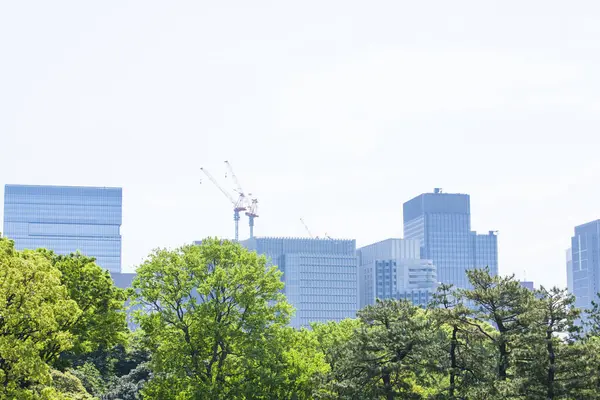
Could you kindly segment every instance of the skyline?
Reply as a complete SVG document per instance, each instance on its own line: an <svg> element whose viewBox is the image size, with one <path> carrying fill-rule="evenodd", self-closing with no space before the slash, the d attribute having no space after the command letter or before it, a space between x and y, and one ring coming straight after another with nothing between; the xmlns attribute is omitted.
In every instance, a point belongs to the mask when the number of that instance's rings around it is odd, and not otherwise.
<svg viewBox="0 0 600 400"><path fill-rule="evenodd" d="M50 186L36 185L14 184L7 184L3 187L25 187L34 188L38 187L42 188L71 189L109 189L122 191L122 188L118 187L109 187L73 186ZM357 239L341 236L333 238L326 234L322 236L309 236L303 235L295 237L296 236L279 236L275 235L267 236L255 236L256 239L274 239L281 238L290 239L315 238L339 240L338 239L355 241ZM465 193L451 193L443 192L441 188L434 188L431 193L423 193L410 200L414 200L427 194L436 194L465 195L468 197L469 195ZM365 246L373 246L390 240L399 240L393 238L386 238L364 245ZM121 273L128 274L136 271L132 268L124 268L121 264ZM479 235L476 236L488 236L485 234L479 234L479 232L471 230L471 232ZM410 241L416 239L403 237L399 239L400 240L406 240ZM197 243L201 242L194 240L190 242L186 242L186 244ZM493 233L497 237L497 231L489 231L489 235ZM241 240L243 242L253 239L249 237ZM522 277L521 282L531 282ZM243 224L243 212L240 220L240 224ZM304 229L308 232L308 226L303 225ZM596 220L585 223L587 224L597 222ZM2 212L5 207L0 210L0 216L2 216ZM226 239L234 240L233 238L225 237ZM6 236L5 231L2 235ZM421 260L427 261L426 258ZM211 237L210 235L206 237Z"/></svg>
<svg viewBox="0 0 600 400"><path fill-rule="evenodd" d="M8 62L0 63L0 161L0 190L11 183L123 187L123 270L128 273L155 247L173 247L209 236L234 237L231 205L207 182L200 185L202 166L224 181L224 160L231 161L245 189L257 195L261 211L254 230L257 236L306 236L301 216L315 235L356 238L358 247L391 237L402 237L402 202L436 187L471 196L472 229L478 231L498 230L499 272L545 285L566 287L565 256L575 226L600 218L600 160L597 154L600 102L600 4L588 0L565 7L559 1L505 2L437 2L435 6L392 2L305 2L300 5L260 2L220 4L133 2L86 4L78 2L35 3L5 2L0 8L0 51ZM240 222L240 239L249 236L246 216Z"/></svg>

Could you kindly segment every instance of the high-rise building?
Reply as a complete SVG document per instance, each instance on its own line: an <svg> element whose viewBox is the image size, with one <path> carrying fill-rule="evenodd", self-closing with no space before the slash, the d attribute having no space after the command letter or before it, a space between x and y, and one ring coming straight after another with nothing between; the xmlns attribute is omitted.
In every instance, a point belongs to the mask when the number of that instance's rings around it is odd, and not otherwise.
<svg viewBox="0 0 600 400"><path fill-rule="evenodd" d="M597 300L597 294L600 290L600 220L596 220L582 225L576 226L574 230L574 235L571 240L571 250L572 260L570 264L571 270L571 292L576 298L575 306L583 310L591 307L591 302Z"/></svg>
<svg viewBox="0 0 600 400"><path fill-rule="evenodd" d="M437 278L440 282L454 285L459 288L468 288L469 284L465 271L470 269L488 267L493 275L498 273L497 235L493 230L483 236L471 231L470 195L445 193L436 188L433 193L422 194L408 201L403 205L404 235L406 239L416 239L420 241L421 258L431 260L437 268Z"/></svg>
<svg viewBox="0 0 600 400"><path fill-rule="evenodd" d="M570 248L566 250L566 256L567 278L567 288L569 292L569 293L573 294L573 272L572 253L572 249Z"/></svg>
<svg viewBox="0 0 600 400"><path fill-rule="evenodd" d="M375 299L404 299L409 300L418 305L426 305L430 300L431 295L437 286L436 268L430 260L420 259L420 240L400 239L388 239L357 249L359 264L359 295L361 308L375 303Z"/></svg>
<svg viewBox="0 0 600 400"><path fill-rule="evenodd" d="M122 188L47 186L19 185L5 185L3 235L15 241L15 247L20 250L27 249L46 248L60 254L67 254L78 251L87 256L94 257L99 265L112 272L121 272L121 241L120 228L122 221Z"/></svg>
<svg viewBox="0 0 600 400"><path fill-rule="evenodd" d="M498 275L498 258L497 235L495 231L490 231L486 234L478 234L475 232L471 232L473 243L473 251L474 259L473 264L474 268L483 268L488 267L493 275Z"/></svg>
<svg viewBox="0 0 600 400"><path fill-rule="evenodd" d="M519 284L523 287L531 291L533 291L535 290L534 286L534 282L532 281L519 281Z"/></svg>
<svg viewBox="0 0 600 400"><path fill-rule="evenodd" d="M356 245L355 240L292 238L255 238L240 242L243 246L267 257L270 263L277 266L283 272L284 292L288 301L296 310L290 325L296 328L309 326L311 322L339 321L345 318L355 317L358 306L358 291Z"/></svg>

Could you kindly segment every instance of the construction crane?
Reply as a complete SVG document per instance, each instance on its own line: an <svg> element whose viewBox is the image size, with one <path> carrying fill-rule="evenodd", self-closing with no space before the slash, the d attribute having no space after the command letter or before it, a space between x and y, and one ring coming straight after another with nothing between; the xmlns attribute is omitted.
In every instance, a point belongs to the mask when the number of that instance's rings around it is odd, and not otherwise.
<svg viewBox="0 0 600 400"><path fill-rule="evenodd" d="M310 238L314 238L314 237L311 232L307 225L303 219L304 218L300 218L300 220L306 230L309 235Z"/></svg>
<svg viewBox="0 0 600 400"><path fill-rule="evenodd" d="M240 211L246 211L246 199L244 194L240 192L238 194L238 198L237 200L217 182L215 178L204 168L200 168L202 171L211 181L227 198L233 205L234 207L235 238L235 242L239 240L239 228L238 228L240 216Z"/></svg>
<svg viewBox="0 0 600 400"><path fill-rule="evenodd" d="M256 218L260 215L257 214L258 210L258 201L256 198L252 198L248 204L248 208L245 214L249 218L250 238L254 237L253 229L254 231L254 218Z"/></svg>
<svg viewBox="0 0 600 400"><path fill-rule="evenodd" d="M255 198L251 199L247 197L231 165L228 161L224 161L227 167L236 188L235 187L236 192L245 198L245 204L246 210L245 214L249 219L249 227L250 239L254 238L254 219L258 217L258 200ZM252 195L251 193L248 193L248 197Z"/></svg>

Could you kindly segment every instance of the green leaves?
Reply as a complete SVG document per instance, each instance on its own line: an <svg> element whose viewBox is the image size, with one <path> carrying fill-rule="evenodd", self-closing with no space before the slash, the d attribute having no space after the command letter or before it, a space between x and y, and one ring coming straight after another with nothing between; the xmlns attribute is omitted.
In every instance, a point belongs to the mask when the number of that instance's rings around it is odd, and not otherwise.
<svg viewBox="0 0 600 400"><path fill-rule="evenodd" d="M590 324L583 335L575 325L581 314L573 305L575 299L564 290L543 288L533 293L521 287L514 277L491 276L487 270L469 270L470 290L457 290L441 284L429 308L421 309L403 301L383 300L358 312L357 319L315 324L309 329L296 330L287 326L292 310L282 294L281 271L268 266L265 259L231 242L207 238L201 246L185 246L174 250L156 249L139 268L135 285L139 330L132 334L127 330L123 308L127 293L114 287L109 274L84 255L58 256L46 250L15 252L12 242L0 238L0 399L115 399L375 399L600 399L600 372L599 306L588 310Z"/></svg>
<svg viewBox="0 0 600 400"><path fill-rule="evenodd" d="M291 309L280 292L283 286L280 280L281 273L274 267L266 267L266 259L244 249L239 244L207 238L200 246L185 246L174 251L157 250L140 266L134 286L139 292L138 301L144 308L136 315L151 348L154 377L145 390L147 398L185 398L203 395L213 399L241 396L248 390L271 390L267 378L270 368L277 370L280 359L272 359L270 354L262 350L275 347L274 351L284 351L276 346L280 337L278 333L288 322ZM178 388L179 396L172 392L172 387Z"/></svg>
<svg viewBox="0 0 600 400"><path fill-rule="evenodd" d="M12 241L0 238L0 397L11 398L27 398L33 396L32 386L38 383L51 383L50 367L45 361L44 350L50 346L60 352L70 349L73 344L73 334L60 328L72 318L76 318L82 313L75 301L69 298L66 288L60 282L61 274L44 255L31 251L15 252Z"/></svg>
<svg viewBox="0 0 600 400"><path fill-rule="evenodd" d="M127 332L124 309L125 293L114 286L109 274L94 263L93 259L77 254L59 256L44 249L20 252L15 250L12 242L6 239L0 239L0 398L92 399L77 378L68 373L51 369L69 367L77 358L100 348L123 342Z"/></svg>
<svg viewBox="0 0 600 400"><path fill-rule="evenodd" d="M77 315L73 315L62 323L60 329L70 332L74 337L73 347L70 354L62 354L62 366L68 365L68 359L103 348L108 348L119 343L123 343L128 332L124 307L127 292L116 287L113 282L108 271L95 264L94 259L77 253L66 256L58 255L46 250L40 250L36 252L45 255L61 274L61 284L65 286L69 297L76 302L81 312ZM59 353L55 347L49 346L45 351L45 358L54 359Z"/></svg>

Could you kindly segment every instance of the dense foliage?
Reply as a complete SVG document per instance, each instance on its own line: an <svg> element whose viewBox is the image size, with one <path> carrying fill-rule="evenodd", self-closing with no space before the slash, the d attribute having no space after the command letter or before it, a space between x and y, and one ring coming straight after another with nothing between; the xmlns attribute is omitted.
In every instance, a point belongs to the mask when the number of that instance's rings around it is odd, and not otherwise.
<svg viewBox="0 0 600 400"><path fill-rule="evenodd" d="M512 277L492 277L487 270L467 270L471 288L457 290L448 285L440 285L429 308L420 308L403 301L385 300L360 310L356 319L318 324L297 331L287 326L292 310L282 293L281 271L268 265L266 259L229 241L207 239L199 246L186 246L173 250L160 249L153 251L138 269L133 291L116 289L108 273L80 253L62 257L46 250L16 251L11 241L0 238L0 399L94 399L113 400L158 399L484 399L600 399L600 302L588 310L586 330L581 330L576 323L582 316L569 293L557 288L528 291ZM130 299L139 328L132 332L127 327L125 304Z"/></svg>

